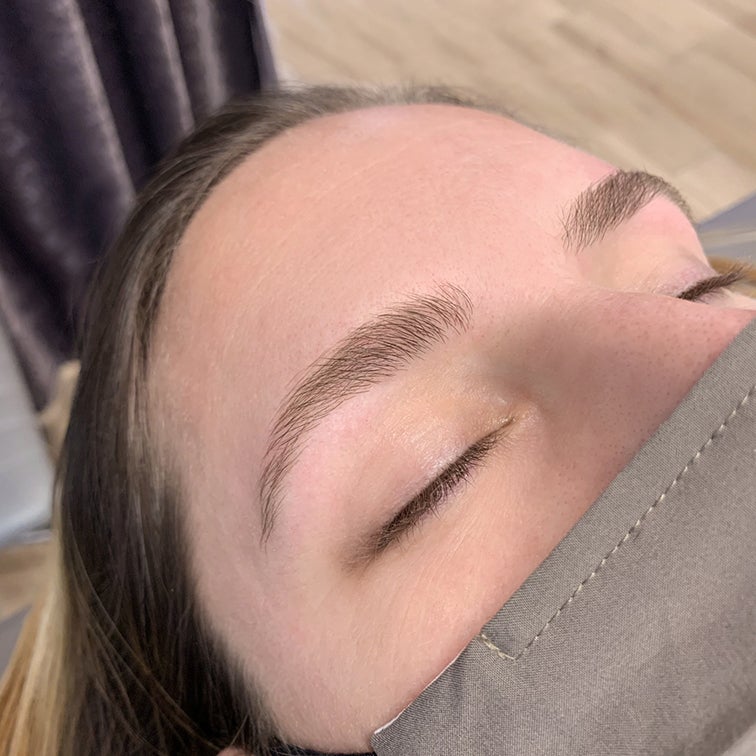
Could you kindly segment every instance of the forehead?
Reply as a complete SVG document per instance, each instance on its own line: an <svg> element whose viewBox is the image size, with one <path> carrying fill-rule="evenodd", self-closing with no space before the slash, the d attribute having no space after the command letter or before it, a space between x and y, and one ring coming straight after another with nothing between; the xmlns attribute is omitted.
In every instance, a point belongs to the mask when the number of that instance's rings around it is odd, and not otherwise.
<svg viewBox="0 0 756 756"><path fill-rule="evenodd" d="M284 133L245 160L213 192L191 222L173 262L165 291L157 340L166 359L157 360L158 370L172 383L172 393L183 417L207 426L246 419L249 427L265 427L294 378L347 330L396 299L450 277L462 285L467 274L495 264L511 286L513 277L534 265L533 256L559 251L560 208L590 183L608 172L608 165L502 116L464 108L435 105L383 107L320 118ZM247 401L239 407L242 390Z"/></svg>
<svg viewBox="0 0 756 756"><path fill-rule="evenodd" d="M558 226L561 205L610 169L603 163L507 118L475 110L442 105L373 108L316 119L283 134L246 159L213 191L190 224L172 264L163 309L170 311L174 302L180 303L182 321L191 316L226 333L244 312L257 311L256 335L262 338L271 319L280 333L282 315L296 321L296 315L329 312L338 320L337 301L347 309L350 291L361 308L382 305L385 294L395 295L422 275L437 274L441 260L477 249L515 250L521 258L522 243L533 243L547 212Z"/></svg>

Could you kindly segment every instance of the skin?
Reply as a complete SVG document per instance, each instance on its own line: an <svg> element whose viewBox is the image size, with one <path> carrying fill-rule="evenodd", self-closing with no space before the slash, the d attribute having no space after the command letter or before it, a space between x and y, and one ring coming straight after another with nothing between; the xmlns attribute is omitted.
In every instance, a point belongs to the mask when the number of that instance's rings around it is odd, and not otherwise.
<svg viewBox="0 0 756 756"><path fill-rule="evenodd" d="M181 464L199 595L220 635L258 683L287 741L323 750L368 751L371 733L401 711L447 666L563 537L751 317L750 300L730 294L712 294L704 304L681 301L669 296L712 274L686 215L666 198L656 198L636 216L578 254L564 247L561 224L565 208L579 193L614 170L609 164L500 116L449 106L397 106L329 116L293 129L252 156L217 187L190 224L170 271L156 338L153 384L171 446ZM352 328L410 294L431 293L441 281L465 288L475 309L470 330L447 341L382 385L345 402L309 434L290 476L274 531L263 548L258 483L269 430L287 392L299 376ZM389 518L445 465L509 416L515 420L491 454L442 508L367 566L349 570L343 558L356 536Z"/></svg>

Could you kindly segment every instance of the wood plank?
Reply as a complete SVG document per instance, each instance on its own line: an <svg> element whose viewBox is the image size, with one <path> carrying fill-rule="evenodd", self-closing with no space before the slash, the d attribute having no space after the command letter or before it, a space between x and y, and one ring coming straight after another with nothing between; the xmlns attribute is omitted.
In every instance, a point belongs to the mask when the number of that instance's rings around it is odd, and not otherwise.
<svg viewBox="0 0 756 756"><path fill-rule="evenodd" d="M756 191L756 41L756 4L751 0L634 0L533 0L527 4L514 0L395 0L370 3L359 0L268 0L269 15L280 36L279 56L298 80L389 82L410 79L469 87L500 101L525 120L540 125L616 163L642 165L679 178L682 191L695 199L705 216L733 201L724 174L732 169L730 186L744 192ZM716 180L708 181L702 170L716 169Z"/></svg>

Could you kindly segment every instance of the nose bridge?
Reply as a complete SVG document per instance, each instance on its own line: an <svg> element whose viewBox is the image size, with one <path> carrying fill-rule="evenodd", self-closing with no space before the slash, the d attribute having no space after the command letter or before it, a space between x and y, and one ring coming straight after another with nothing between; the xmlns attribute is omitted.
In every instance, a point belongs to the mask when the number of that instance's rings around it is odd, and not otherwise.
<svg viewBox="0 0 756 756"><path fill-rule="evenodd" d="M642 293L588 288L575 286L555 294L550 320L555 332L551 341L575 357L593 357L601 363L615 355L622 361L633 359L646 359L653 363L668 363L679 368L704 371L733 339L756 315L752 310L717 307L679 300L673 297Z"/></svg>
<svg viewBox="0 0 756 756"><path fill-rule="evenodd" d="M591 435L605 434L621 446L634 447L639 440L643 440L668 416L706 370L747 324L756 317L753 311L716 308L660 296L611 291L594 291L583 295L579 301L561 305L557 298L552 304L551 317L541 323L534 378L544 410L572 428L585 428Z"/></svg>

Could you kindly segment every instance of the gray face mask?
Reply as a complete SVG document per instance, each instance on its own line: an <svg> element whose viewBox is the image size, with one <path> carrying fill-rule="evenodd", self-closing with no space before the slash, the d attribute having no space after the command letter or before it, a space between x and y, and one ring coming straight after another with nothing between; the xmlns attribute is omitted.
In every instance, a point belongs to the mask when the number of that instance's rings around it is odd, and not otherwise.
<svg viewBox="0 0 756 756"><path fill-rule="evenodd" d="M756 754L756 320L734 340L673 413L558 546L453 663L400 716L374 734L371 744L379 756L427 755L578 754L585 756L615 754Z"/></svg>

